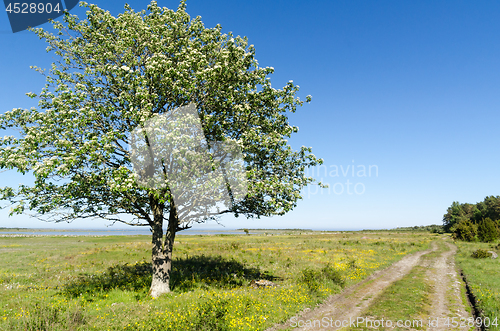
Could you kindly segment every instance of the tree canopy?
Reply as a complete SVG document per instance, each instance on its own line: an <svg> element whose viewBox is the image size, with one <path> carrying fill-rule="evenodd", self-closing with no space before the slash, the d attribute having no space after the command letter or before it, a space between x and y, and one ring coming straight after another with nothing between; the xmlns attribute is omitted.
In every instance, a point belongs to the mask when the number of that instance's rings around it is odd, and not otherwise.
<svg viewBox="0 0 500 331"><path fill-rule="evenodd" d="M17 129L20 135L0 138L0 168L34 174L34 185L21 185L17 188L5 187L0 189L0 199L10 201L11 215L28 211L41 219L58 222L95 217L136 226L150 226L153 233L153 283L166 284L165 288L153 290L154 297L167 291L172 248L176 232L189 227L194 222L202 222L225 213L250 217L282 215L294 208L301 197L300 190L315 180L305 175L305 169L322 163L307 146L294 151L286 140L299 129L289 123L287 112L293 112L305 102L296 97L299 87L290 81L281 89L272 88L269 76L275 70L271 67L259 68L253 45L249 45L247 38L223 32L221 26L205 28L200 17L190 18L183 0L176 11L160 7L153 0L144 11L136 12L126 4L125 12L115 17L97 6L81 2L88 9L86 20L65 12L62 22L53 22L55 35L41 28L31 30L48 43L47 51L55 53L59 58L48 71L33 67L47 78L41 93L26 93L29 97L38 99L38 108L10 110L0 116L0 129ZM166 174L163 179L165 185L155 186L144 185L132 164L131 139L134 129L142 132L143 143L148 145L153 137L145 128L147 122L188 106L193 108L197 114L211 169L227 169L221 146L233 146L239 153L245 180L244 194L210 215L204 214L197 218L183 218L172 194L172 183ZM188 152L200 152L185 147L182 158ZM225 181L231 197L230 178ZM163 233L164 220L168 227L164 238ZM193 203L193 199L186 199L186 204Z"/></svg>
<svg viewBox="0 0 500 331"><path fill-rule="evenodd" d="M496 239L500 234L500 196L487 196L484 200L475 204L454 202L447 210L447 212L443 217L443 224L446 231L453 233L455 238L460 240L471 241L476 239L487 242Z"/></svg>

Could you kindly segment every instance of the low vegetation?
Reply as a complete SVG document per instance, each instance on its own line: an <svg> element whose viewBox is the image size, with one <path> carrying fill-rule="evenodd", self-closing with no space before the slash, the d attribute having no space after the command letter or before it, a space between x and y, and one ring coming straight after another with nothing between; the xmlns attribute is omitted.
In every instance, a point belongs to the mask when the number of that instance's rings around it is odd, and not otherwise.
<svg viewBox="0 0 500 331"><path fill-rule="evenodd" d="M456 241L459 250L456 256L456 260L465 277L473 296L473 299L478 310L481 318L485 319L490 325L489 330L500 330L500 277L498 277L500 269L500 263L499 259L492 259L490 251L500 254L500 244L473 242Z"/></svg>
<svg viewBox="0 0 500 331"><path fill-rule="evenodd" d="M399 227L388 231L413 231L411 232L419 231L435 233L439 233L440 234L444 233L444 227L441 225L432 224L432 225L419 226L405 227Z"/></svg>
<svg viewBox="0 0 500 331"><path fill-rule="evenodd" d="M427 248L431 238L428 233L397 233L379 232L341 233L289 231L267 231L267 235L253 235L180 236L176 238L176 254L174 258L172 292L153 300L148 294L151 276L150 253L150 239L146 236L115 236L97 237L75 236L36 236L24 235L0 237L0 303L0 330L252 330L262 330L278 322L284 321L306 307L312 306L348 286L365 278L376 270L386 267L407 254ZM251 281L261 279L271 281L275 286L256 288L250 286Z"/></svg>

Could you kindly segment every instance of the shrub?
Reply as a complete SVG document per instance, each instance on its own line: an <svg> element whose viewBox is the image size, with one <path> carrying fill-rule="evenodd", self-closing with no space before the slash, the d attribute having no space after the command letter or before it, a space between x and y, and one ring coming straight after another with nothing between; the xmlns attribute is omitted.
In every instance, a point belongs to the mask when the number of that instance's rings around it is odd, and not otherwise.
<svg viewBox="0 0 500 331"><path fill-rule="evenodd" d="M429 231L432 233L440 234L444 234L445 232L443 228L442 227L440 228L433 228Z"/></svg>
<svg viewBox="0 0 500 331"><path fill-rule="evenodd" d="M315 292L319 289L321 282L330 281L338 285L342 286L346 283L340 271L329 265L319 270L316 270L309 268L302 270L302 274L298 281L306 285L311 292Z"/></svg>
<svg viewBox="0 0 500 331"><path fill-rule="evenodd" d="M488 252L487 251L482 249L477 249L479 250L474 251L471 256L474 258L478 259L481 258L487 258L492 256L492 254Z"/></svg>
<svg viewBox="0 0 500 331"><path fill-rule="evenodd" d="M478 237L481 242L492 242L496 240L499 236L499 232L494 221L493 221L489 218L485 218L479 223L478 228L478 234L477 232Z"/></svg>
<svg viewBox="0 0 500 331"><path fill-rule="evenodd" d="M319 271L311 269L312 268L307 268L303 270L302 269L302 274L299 280L300 282L305 284L311 292L316 292L319 288L320 284L319 283L321 279L321 274Z"/></svg>
<svg viewBox="0 0 500 331"><path fill-rule="evenodd" d="M474 240L477 232L476 227L470 220L461 220L452 230L454 239L459 240L470 242Z"/></svg>
<svg viewBox="0 0 500 331"><path fill-rule="evenodd" d="M332 281L336 284L342 286L346 283L340 271L329 265L326 265L321 271L325 278Z"/></svg>

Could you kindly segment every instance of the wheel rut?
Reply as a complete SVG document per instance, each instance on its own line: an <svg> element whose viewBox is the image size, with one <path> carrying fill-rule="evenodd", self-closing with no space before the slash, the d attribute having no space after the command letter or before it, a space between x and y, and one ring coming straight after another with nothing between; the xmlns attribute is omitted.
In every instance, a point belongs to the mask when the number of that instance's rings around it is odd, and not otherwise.
<svg viewBox="0 0 500 331"><path fill-rule="evenodd" d="M454 257L458 248L455 245L445 242L449 249L433 261L433 265L427 272L427 278L431 281L433 288L433 293L431 300L430 314L429 319L432 323L430 329L435 330L469 330L466 320L473 316L464 308L467 303L462 302L461 288L465 286L459 277L456 270ZM458 325L454 328L454 320Z"/></svg>
<svg viewBox="0 0 500 331"><path fill-rule="evenodd" d="M376 272L360 283L346 289L342 292L329 298L323 303L312 309L306 309L283 324L275 325L265 331L274 331L287 329L300 330L338 330L347 326L358 317L363 316L363 313L383 291L396 281L408 274L414 266L421 265L427 267L426 280L432 286L430 313L424 324L424 329L433 330L450 330L454 327L445 326L446 319L454 317L458 321L471 317L462 301L461 289L463 285L458 276L455 268L454 257L457 249L455 245L445 242L449 249L435 258L422 260L422 256L438 250L437 242L432 242L430 249L414 253L407 256L383 270ZM327 328L321 322L326 320L330 321ZM331 321L336 321L339 327L332 325ZM302 327L297 327L299 321L303 321ZM433 321L433 325L428 325L427 321ZM467 328L458 328L462 330L470 330Z"/></svg>

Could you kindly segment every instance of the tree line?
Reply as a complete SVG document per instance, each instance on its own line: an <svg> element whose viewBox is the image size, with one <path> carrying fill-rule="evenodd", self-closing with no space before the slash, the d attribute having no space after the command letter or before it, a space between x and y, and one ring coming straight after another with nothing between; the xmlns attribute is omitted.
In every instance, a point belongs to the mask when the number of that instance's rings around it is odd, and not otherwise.
<svg viewBox="0 0 500 331"><path fill-rule="evenodd" d="M454 202L448 207L447 212L443 217L443 225L446 232L452 233L453 237L458 240L469 241L473 241L490 242L494 241L500 237L500 196L487 196L484 200L475 204Z"/></svg>

